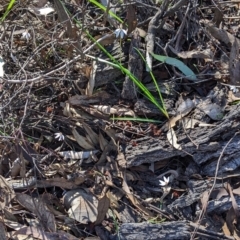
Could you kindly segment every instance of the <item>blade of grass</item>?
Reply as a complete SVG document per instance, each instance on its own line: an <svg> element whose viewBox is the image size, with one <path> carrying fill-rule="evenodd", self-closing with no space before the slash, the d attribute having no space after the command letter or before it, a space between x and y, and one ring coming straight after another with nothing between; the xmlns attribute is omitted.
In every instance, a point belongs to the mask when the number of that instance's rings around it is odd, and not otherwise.
<svg viewBox="0 0 240 240"><path fill-rule="evenodd" d="M147 97L163 114L165 116L169 119L169 117L165 107L162 107L159 103L154 97L150 91L145 87L139 79L138 79L126 68L111 55L100 43L96 41L94 37L86 30L83 29L83 30L92 41L108 56L112 62L95 57L86 54L86 56L96 60L97 61L105 62L106 63L114 67L119 69L131 79L143 93L145 97ZM81 23L75 18L73 18L73 19L79 27L82 27ZM68 12L66 8L65 9L70 15L69 10ZM162 103L164 102L162 101L164 100L160 99ZM95 1L93 0L88 0L91 1Z"/></svg>
<svg viewBox="0 0 240 240"><path fill-rule="evenodd" d="M164 100L163 100L161 92L156 80L155 76L153 74L152 69L150 72L151 78L152 78L158 93L160 101L162 105L165 112L167 113L166 106L165 108ZM150 69L144 57L141 52L137 49L136 48L134 49L138 52L142 59L149 69Z"/></svg>
<svg viewBox="0 0 240 240"><path fill-rule="evenodd" d="M107 8L100 3L95 0L89 0L87 1L95 5L105 12L107 11ZM110 15L115 18L115 19L121 23L123 23L123 22L116 14L109 10L108 13Z"/></svg>
<svg viewBox="0 0 240 240"><path fill-rule="evenodd" d="M112 60L116 62L117 63L112 63L112 62L95 57L90 55L86 54L86 56L93 59L97 61L103 62L112 66L119 69L129 77L143 93L143 95L149 99L168 119L169 117L167 111L164 109L154 97L148 89L143 85L141 81L136 78L129 70L124 67L118 62L114 59Z"/></svg>
<svg viewBox="0 0 240 240"><path fill-rule="evenodd" d="M151 119L144 118L140 118L136 117L138 118L126 117L111 117L113 118L109 118L114 121L115 120L126 121L130 121L145 122L158 123L162 123L162 121Z"/></svg>
<svg viewBox="0 0 240 240"><path fill-rule="evenodd" d="M3 22L11 10L16 0L10 0L10 1L6 10L3 16L0 20L0 24Z"/></svg>

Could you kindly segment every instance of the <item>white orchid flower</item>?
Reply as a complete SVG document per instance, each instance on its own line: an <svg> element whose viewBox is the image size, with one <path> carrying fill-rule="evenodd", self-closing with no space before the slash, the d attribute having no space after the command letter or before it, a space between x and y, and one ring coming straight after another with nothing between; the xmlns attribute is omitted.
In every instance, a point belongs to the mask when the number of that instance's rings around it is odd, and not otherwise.
<svg viewBox="0 0 240 240"><path fill-rule="evenodd" d="M65 139L64 135L60 132L59 133L55 133L54 135L56 140L57 139L59 141L63 141Z"/></svg>
<svg viewBox="0 0 240 240"><path fill-rule="evenodd" d="M167 186L169 182L169 177L165 178L165 176L163 177L164 181L160 180L159 179L160 184L159 182L160 186Z"/></svg>
<svg viewBox="0 0 240 240"><path fill-rule="evenodd" d="M45 16L52 12L54 12L54 8L50 7L46 7L37 9L36 10L39 15L44 15Z"/></svg>
<svg viewBox="0 0 240 240"><path fill-rule="evenodd" d="M239 89L235 86L231 85L229 86L231 91L234 93L240 92L239 91Z"/></svg>
<svg viewBox="0 0 240 240"><path fill-rule="evenodd" d="M0 57L0 77L3 77L4 75L3 65L5 64L1 56Z"/></svg>
<svg viewBox="0 0 240 240"><path fill-rule="evenodd" d="M114 33L116 36L116 38L119 38L119 36L122 40L126 34L127 36L127 31L123 29L119 28L115 30Z"/></svg>
<svg viewBox="0 0 240 240"><path fill-rule="evenodd" d="M31 37L31 35L30 34L27 30L23 32L21 37L22 39L26 39L28 42Z"/></svg>

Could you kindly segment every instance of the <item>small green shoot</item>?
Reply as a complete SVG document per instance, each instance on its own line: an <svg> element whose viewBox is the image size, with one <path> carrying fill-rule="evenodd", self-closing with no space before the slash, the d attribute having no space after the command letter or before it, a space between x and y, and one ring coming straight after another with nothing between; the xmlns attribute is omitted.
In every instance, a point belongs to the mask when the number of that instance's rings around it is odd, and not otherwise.
<svg viewBox="0 0 240 240"><path fill-rule="evenodd" d="M4 14L0 19L0 24L4 21L11 10L16 0L10 0L10 1L6 10Z"/></svg>
<svg viewBox="0 0 240 240"><path fill-rule="evenodd" d="M111 210L112 212L113 221L116 233L117 233L119 239L119 225L117 221L116 217L113 210Z"/></svg>

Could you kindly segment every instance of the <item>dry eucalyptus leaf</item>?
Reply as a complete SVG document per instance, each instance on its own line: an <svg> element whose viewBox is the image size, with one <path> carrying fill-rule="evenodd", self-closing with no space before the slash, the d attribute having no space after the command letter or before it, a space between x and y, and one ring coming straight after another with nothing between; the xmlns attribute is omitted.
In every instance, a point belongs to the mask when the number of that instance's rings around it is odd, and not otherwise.
<svg viewBox="0 0 240 240"><path fill-rule="evenodd" d="M41 229L37 227L30 226L28 227L24 227L16 231L13 235L13 236L17 236L17 238L18 240L23 239L37 239L44 240L48 240L52 239L48 237L46 232L45 232ZM23 236L23 238L20 237Z"/></svg>
<svg viewBox="0 0 240 240"><path fill-rule="evenodd" d="M73 134L78 144L83 148L87 150L90 150L94 149L94 146L92 145L88 142L86 137L84 137L78 133L76 129L74 127L72 130L72 134Z"/></svg>
<svg viewBox="0 0 240 240"><path fill-rule="evenodd" d="M180 146L177 142L177 139L176 134L173 128L170 128L168 132L167 133L167 138L171 145L175 148L179 150L180 150L182 149L181 144Z"/></svg>
<svg viewBox="0 0 240 240"><path fill-rule="evenodd" d="M211 119L216 120L217 120L217 121L222 119L224 115L224 113L223 108L218 105L219 104L213 103L209 103L211 104L205 104L201 106L201 110L205 112L204 113L208 115Z"/></svg>
<svg viewBox="0 0 240 240"><path fill-rule="evenodd" d="M99 142L101 150L104 151L105 147L108 145L108 141L105 139L101 133L100 131L99 133Z"/></svg>
<svg viewBox="0 0 240 240"><path fill-rule="evenodd" d="M92 130L93 129L88 126L90 125L88 125L83 122L82 125L87 134L87 137L90 143L96 147L97 147L99 143L98 139L98 135Z"/></svg>
<svg viewBox="0 0 240 240"><path fill-rule="evenodd" d="M86 95L88 96L92 96L94 87L95 85L95 80L97 68L97 64L96 61L93 61L91 71L89 80L87 86L86 91Z"/></svg>
<svg viewBox="0 0 240 240"><path fill-rule="evenodd" d="M72 218L81 223L86 224L90 222L94 223L97 219L98 213L98 201L96 197L89 192L89 193L85 192L83 189L76 189L74 190L68 191L64 196L64 204L68 210L68 216Z"/></svg>
<svg viewBox="0 0 240 240"><path fill-rule="evenodd" d="M105 217L108 210L110 206L110 202L109 198L105 195L105 196L99 199L98 202L98 212L97 219L95 223L95 225L101 224Z"/></svg>
<svg viewBox="0 0 240 240"><path fill-rule="evenodd" d="M56 230L55 218L54 216L48 209L45 203L40 199L35 199L30 196L26 194L21 193L17 193L16 196L16 200L24 207L29 211L32 212L37 215L38 218L45 230L53 232L57 231Z"/></svg>

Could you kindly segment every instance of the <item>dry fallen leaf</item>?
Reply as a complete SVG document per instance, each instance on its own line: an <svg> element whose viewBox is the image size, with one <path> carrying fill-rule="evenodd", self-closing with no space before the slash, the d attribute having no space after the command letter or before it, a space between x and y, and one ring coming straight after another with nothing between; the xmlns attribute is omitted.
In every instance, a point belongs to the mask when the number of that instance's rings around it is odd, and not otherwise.
<svg viewBox="0 0 240 240"><path fill-rule="evenodd" d="M82 122L82 126L86 132L87 134L87 136L86 136L89 142L96 147L99 145L98 139L98 135L93 131L93 129L88 126L90 125L85 124L87 123Z"/></svg>
<svg viewBox="0 0 240 240"><path fill-rule="evenodd" d="M98 209L97 207L98 212L97 219L95 223L95 225L101 224L105 217L108 210L110 206L110 201L109 199L106 195L104 196L98 200Z"/></svg>
<svg viewBox="0 0 240 240"><path fill-rule="evenodd" d="M24 227L16 231L16 232L12 235L17 237L17 239L29 239L33 237L34 237L34 239L46 240L50 240L52 239L48 237L46 232L41 229L37 227L30 226L28 227ZM20 237L23 236L23 238Z"/></svg>
<svg viewBox="0 0 240 240"><path fill-rule="evenodd" d="M91 71L90 76L86 90L86 95L88 96L92 96L94 87L95 85L95 80L97 68L97 62L95 61L93 61Z"/></svg>
<svg viewBox="0 0 240 240"><path fill-rule="evenodd" d="M107 142L106 137L105 139L101 133L100 131L99 134L99 142L101 150L104 151L105 148L108 144L108 140Z"/></svg>
<svg viewBox="0 0 240 240"><path fill-rule="evenodd" d="M91 150L95 148L94 147L91 143L89 143L86 137L84 137L78 133L76 129L74 128L72 128L72 133L76 140L79 145L83 148L87 150Z"/></svg>
<svg viewBox="0 0 240 240"><path fill-rule="evenodd" d="M167 138L171 145L175 148L180 150L182 149L181 144L180 146L177 142L177 139L176 134L173 128L170 128L168 132L167 133Z"/></svg>
<svg viewBox="0 0 240 240"><path fill-rule="evenodd" d="M56 227L55 218L53 214L49 211L46 205L42 199L38 198L33 198L30 196L26 194L21 193L17 193L16 195L16 199L19 203L21 205L29 211L37 215L39 221L46 231L56 232Z"/></svg>
<svg viewBox="0 0 240 240"><path fill-rule="evenodd" d="M76 189L74 190L68 191L64 196L64 204L65 206L68 210L69 217L70 217L81 223L86 224L90 222L92 223L96 221L97 220L98 212L98 201L96 197L89 192L89 193L86 192L82 189Z"/></svg>

